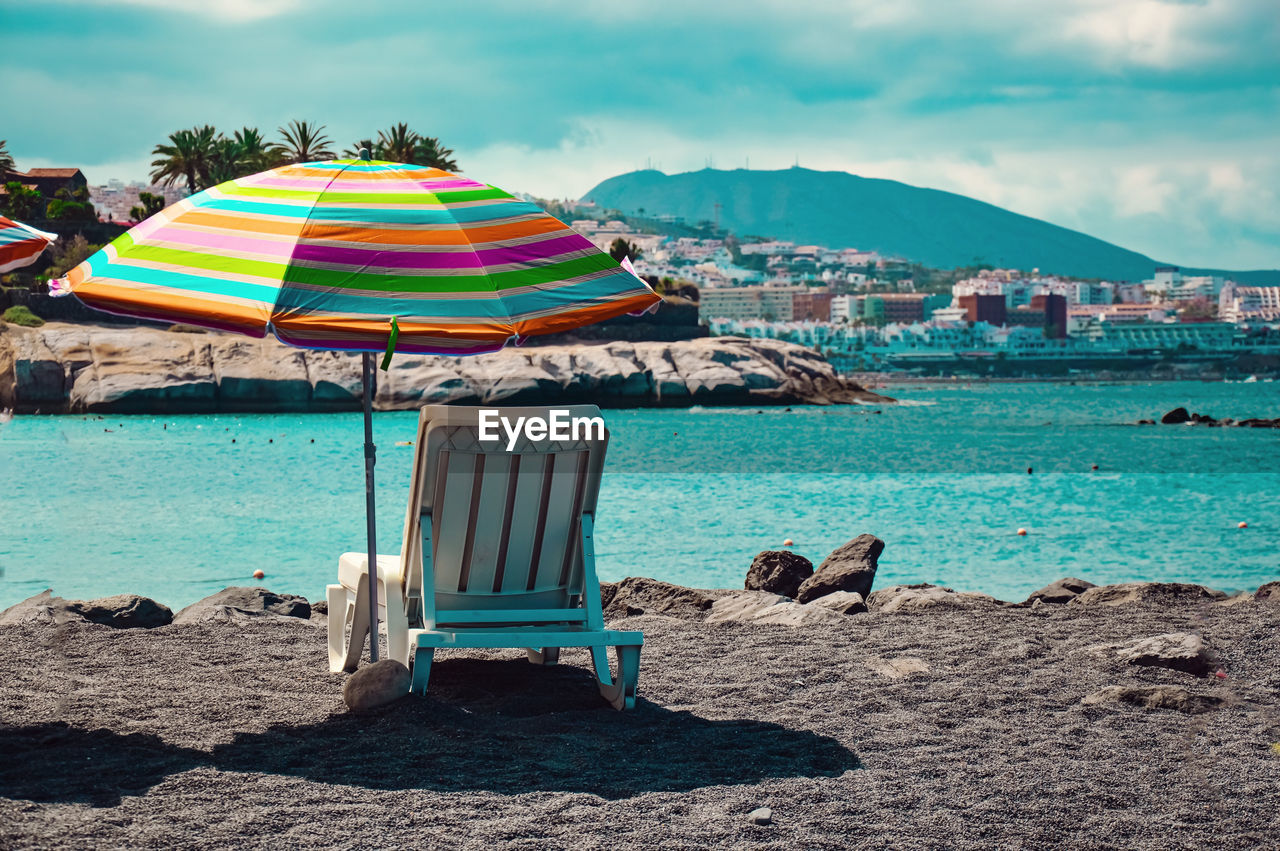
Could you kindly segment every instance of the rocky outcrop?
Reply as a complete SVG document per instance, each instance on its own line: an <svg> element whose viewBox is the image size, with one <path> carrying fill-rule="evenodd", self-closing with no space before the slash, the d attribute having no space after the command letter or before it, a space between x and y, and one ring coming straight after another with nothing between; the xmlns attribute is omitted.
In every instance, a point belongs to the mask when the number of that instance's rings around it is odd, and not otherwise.
<svg viewBox="0 0 1280 851"><path fill-rule="evenodd" d="M196 602L179 611L173 621L180 624L211 620L228 620L237 617L256 617L271 616L309 619L312 613L310 603L302 596L275 593L263 588L239 587L229 587Z"/></svg>
<svg viewBox="0 0 1280 851"><path fill-rule="evenodd" d="M923 583L911 585L894 585L874 592L866 599L870 612L888 613L917 611L936 607L965 608L1000 606L1001 602L988 595L976 592L958 592L948 588Z"/></svg>
<svg viewBox="0 0 1280 851"><path fill-rule="evenodd" d="M830 609L839 613L848 615L868 612L868 607L862 595L856 592L838 591L815 599L810 605L817 606Z"/></svg>
<svg viewBox="0 0 1280 851"><path fill-rule="evenodd" d="M1080 702L1086 706L1096 706L1108 704L1126 704L1147 709L1170 709L1190 714L1201 714L1217 708L1225 702L1224 698L1213 695L1196 694L1181 686L1160 685L1156 686L1109 686L1086 696Z"/></svg>
<svg viewBox="0 0 1280 851"><path fill-rule="evenodd" d="M1073 577L1067 577L1056 581L1030 594L1023 605L1031 605L1038 601L1044 604L1065 604L1088 589L1096 587L1093 583Z"/></svg>
<svg viewBox="0 0 1280 851"><path fill-rule="evenodd" d="M1190 412L1183 406L1164 413L1160 420L1160 424L1181 424L1202 425L1216 427L1280 428L1280 417L1274 418L1249 418L1237 420L1230 418L1217 419L1209 415ZM1152 424L1151 420L1140 420L1138 424Z"/></svg>
<svg viewBox="0 0 1280 851"><path fill-rule="evenodd" d="M1137 602L1145 602L1169 604L1181 604L1199 602L1212 602L1226 598L1225 593L1194 584L1180 583L1131 582L1089 588L1068 601L1068 605L1097 605L1114 606Z"/></svg>
<svg viewBox="0 0 1280 851"><path fill-rule="evenodd" d="M601 583L601 595L605 618L610 619L647 614L658 614L685 619L700 620L712 608L713 598L701 591L645 577L628 577L617 583Z"/></svg>
<svg viewBox="0 0 1280 851"><path fill-rule="evenodd" d="M167 607L149 598L131 594L121 594L89 601L73 601L53 596L51 590L47 590L0 612L0 624L60 624L82 619L90 622L117 628L150 628L167 625L174 620L173 612Z"/></svg>
<svg viewBox="0 0 1280 851"><path fill-rule="evenodd" d="M85 602L75 601L68 603L67 610L92 622L118 628L152 628L169 624L173 621L174 615L168 607L149 598L131 594L122 594Z"/></svg>
<svg viewBox="0 0 1280 851"><path fill-rule="evenodd" d="M117 327L54 323L30 329L0 323L0 405L19 411L177 413L356 410L361 404L361 358L356 354L296 349L273 340L218 333L184 333L149 327ZM723 337L671 342L607 342L517 347L474 357L395 356L388 372L379 373L375 406L381 410L412 409L431 403L486 404L564 404L589 401L607 407L875 403L892 402L840 377L823 357L813 350L782 341Z"/></svg>
<svg viewBox="0 0 1280 851"><path fill-rule="evenodd" d="M879 559L885 545L881 539L869 534L863 534L836 549L823 561L813 576L803 582L799 588L796 597L799 602L810 602L824 595L839 591L846 591L860 594L865 600L870 594Z"/></svg>
<svg viewBox="0 0 1280 851"><path fill-rule="evenodd" d="M813 564L806 558L796 553L785 551L764 551L757 555L750 566L745 581L745 589L750 590L759 590L794 598L803 582L814 575Z"/></svg>
<svg viewBox="0 0 1280 851"><path fill-rule="evenodd" d="M1253 595L1253 600L1261 602L1267 602L1280 604L1280 581L1274 581L1263 584L1259 587Z"/></svg>
<svg viewBox="0 0 1280 851"><path fill-rule="evenodd" d="M1219 666L1216 659L1209 651L1199 635L1179 632L1154 636L1129 645L1118 646L1114 648L1117 658L1130 665L1168 668L1203 677L1208 675Z"/></svg>
<svg viewBox="0 0 1280 851"><path fill-rule="evenodd" d="M729 623L746 623L767 625L796 626L839 623L844 621L845 615L833 609L817 605L801 604L784 596L763 591L746 591L715 600L705 620L708 624Z"/></svg>

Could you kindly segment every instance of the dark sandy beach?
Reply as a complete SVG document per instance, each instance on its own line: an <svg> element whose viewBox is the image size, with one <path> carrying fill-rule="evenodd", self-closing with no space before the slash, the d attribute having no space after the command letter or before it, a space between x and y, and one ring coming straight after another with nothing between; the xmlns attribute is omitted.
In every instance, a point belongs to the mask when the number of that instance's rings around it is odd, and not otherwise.
<svg viewBox="0 0 1280 851"><path fill-rule="evenodd" d="M439 655L428 698L407 697L365 717L346 713L341 677L327 673L323 617L242 616L146 629L118 629L86 622L2 625L0 647L9 664L0 691L0 841L4 848L166 847L573 848L663 847L826 848L1276 847L1280 830L1280 602L1199 600L1014 608L979 603L847 616L838 623L798 627L702 623L689 611L678 617L649 613L616 621L646 634L639 707L629 714L606 709L585 669L586 653L566 651L561 667L535 668L517 651ZM1177 631L1199 634L1226 677L1127 664L1101 646ZM1185 687L1193 711L1081 700L1108 687ZM772 809L773 825L751 825L746 814L761 805Z"/></svg>

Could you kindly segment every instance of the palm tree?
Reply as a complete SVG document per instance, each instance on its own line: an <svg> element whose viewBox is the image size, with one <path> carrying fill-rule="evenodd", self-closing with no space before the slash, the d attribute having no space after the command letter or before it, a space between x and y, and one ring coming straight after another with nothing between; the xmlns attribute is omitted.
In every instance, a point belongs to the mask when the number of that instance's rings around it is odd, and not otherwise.
<svg viewBox="0 0 1280 851"><path fill-rule="evenodd" d="M456 173L460 169L453 157L454 151L441 145L437 137L419 137L418 143L413 162L422 165Z"/></svg>
<svg viewBox="0 0 1280 851"><path fill-rule="evenodd" d="M256 169L246 167L242 146L234 139L220 135L214 140L209 153L209 161L205 177L200 181L202 189L217 185L255 171Z"/></svg>
<svg viewBox="0 0 1280 851"><path fill-rule="evenodd" d="M246 174L250 174L283 164L278 147L269 143L257 128L246 127L234 133L234 139L240 150L240 157Z"/></svg>
<svg viewBox="0 0 1280 851"><path fill-rule="evenodd" d="M0 139L0 177L2 177L7 173L16 169L15 161L7 149L7 141Z"/></svg>
<svg viewBox="0 0 1280 851"><path fill-rule="evenodd" d="M308 122L295 120L290 122L287 128L277 128L284 139L284 143L278 143L276 148L283 153L285 161L291 163L300 163L333 158L333 153L328 147L331 143L330 139L323 135L324 125L316 126Z"/></svg>
<svg viewBox="0 0 1280 851"><path fill-rule="evenodd" d="M170 144L156 145L152 155L158 157L151 163L153 170L150 177L153 183L170 186L185 178L189 194L194 194L198 189L198 184L207 184L214 147L219 135L211 125L181 131L170 134Z"/></svg>
<svg viewBox="0 0 1280 851"><path fill-rule="evenodd" d="M412 130L404 123L400 123L385 131L379 131L378 138L379 157L393 162L414 163L420 138L418 134Z"/></svg>

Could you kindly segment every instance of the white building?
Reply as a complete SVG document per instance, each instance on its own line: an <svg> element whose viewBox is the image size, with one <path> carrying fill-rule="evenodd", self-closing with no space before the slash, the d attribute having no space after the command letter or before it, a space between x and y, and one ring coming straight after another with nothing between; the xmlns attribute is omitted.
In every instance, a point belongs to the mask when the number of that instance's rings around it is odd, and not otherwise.
<svg viewBox="0 0 1280 851"><path fill-rule="evenodd" d="M1220 319L1225 322L1238 323L1251 321L1262 322L1272 322L1280 320L1280 286L1240 286L1232 282L1226 282L1220 292L1218 302Z"/></svg>

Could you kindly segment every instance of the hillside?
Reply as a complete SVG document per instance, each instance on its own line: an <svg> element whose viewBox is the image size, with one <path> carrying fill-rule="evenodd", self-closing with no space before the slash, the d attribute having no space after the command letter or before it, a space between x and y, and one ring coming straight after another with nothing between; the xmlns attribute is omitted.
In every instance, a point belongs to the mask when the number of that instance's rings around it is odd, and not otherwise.
<svg viewBox="0 0 1280 851"><path fill-rule="evenodd" d="M720 202L719 222L738 236L755 235L837 247L855 247L903 257L940 269L980 263L1084 277L1134 281L1149 278L1158 264L1177 263L1176 257L1160 261L1102 240L957 194L845 173L792 168L778 171L712 170L669 175L654 170L638 171L607 179L582 197L627 213L671 213L690 222L715 219L714 203ZM1280 270L1226 273L1241 283L1280 283ZM1188 273L1223 271L1186 269Z"/></svg>

